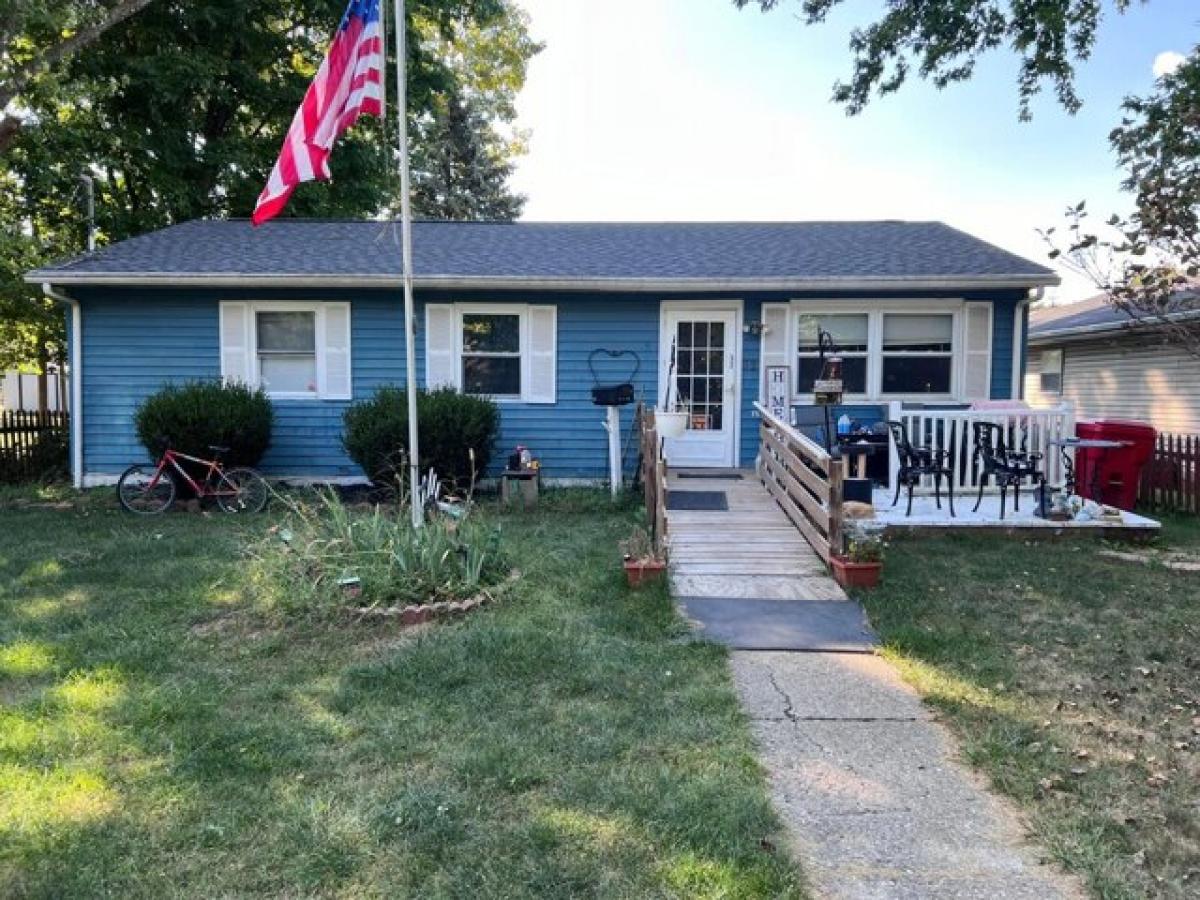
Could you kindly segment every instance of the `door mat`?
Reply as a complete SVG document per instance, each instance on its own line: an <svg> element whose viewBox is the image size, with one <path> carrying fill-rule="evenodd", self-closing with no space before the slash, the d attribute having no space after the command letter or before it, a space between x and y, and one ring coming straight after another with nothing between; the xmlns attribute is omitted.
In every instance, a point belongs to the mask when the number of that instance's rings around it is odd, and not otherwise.
<svg viewBox="0 0 1200 900"><path fill-rule="evenodd" d="M698 629L700 636L738 650L832 652L871 652L878 642L861 606L853 601L827 601L682 597L678 601L687 619Z"/></svg>
<svg viewBox="0 0 1200 900"><path fill-rule="evenodd" d="M676 477L680 479L689 479L726 480L743 480L743 475L739 473L720 473L718 472L706 473L681 472L683 473L676 473Z"/></svg>
<svg viewBox="0 0 1200 900"><path fill-rule="evenodd" d="M668 490L667 497L666 509L677 511L723 511L728 510L727 498L724 491L690 491Z"/></svg>

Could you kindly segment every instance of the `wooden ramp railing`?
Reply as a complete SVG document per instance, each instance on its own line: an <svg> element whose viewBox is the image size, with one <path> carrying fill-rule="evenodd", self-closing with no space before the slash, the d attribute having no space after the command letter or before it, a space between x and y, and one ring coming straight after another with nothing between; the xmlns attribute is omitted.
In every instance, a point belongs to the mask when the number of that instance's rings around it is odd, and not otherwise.
<svg viewBox="0 0 1200 900"><path fill-rule="evenodd" d="M666 502L667 488L667 467L662 451L662 444L657 433L655 413L639 403L636 411L639 424L642 476L648 525L655 551L660 557L665 556L667 529Z"/></svg>
<svg viewBox="0 0 1200 900"><path fill-rule="evenodd" d="M819 445L773 414L759 403L754 406L761 417L760 442L758 473L768 491L825 563L842 552L842 517L844 461L833 457Z"/></svg>

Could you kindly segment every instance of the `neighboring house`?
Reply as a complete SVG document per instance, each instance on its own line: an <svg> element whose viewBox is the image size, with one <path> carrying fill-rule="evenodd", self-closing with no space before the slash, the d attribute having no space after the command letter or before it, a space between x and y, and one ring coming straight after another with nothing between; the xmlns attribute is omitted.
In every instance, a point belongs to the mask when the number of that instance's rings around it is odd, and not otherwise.
<svg viewBox="0 0 1200 900"><path fill-rule="evenodd" d="M784 367L796 403L811 402L818 326L835 334L845 361L847 402L863 420L884 418L886 400L1010 399L1020 392L1025 313L1037 289L1058 282L1053 272L938 222L868 222L631 224L491 223L417 223L414 228L418 358L421 383L494 396L502 410L500 450L524 443L541 459L548 479L599 479L607 467L602 411L591 404L589 356L594 349L634 351L641 360L635 388L652 405L664 391L673 350L680 393L692 409L691 428L666 448L673 464L706 467L750 466L759 446L754 402L764 396L767 367ZM71 307L75 471L86 483L105 483L145 455L131 423L137 403L165 382L220 377L262 385L276 401L277 429L262 468L271 475L334 480L362 478L340 444L344 408L384 384L403 384L405 356L398 242L392 224L281 219L256 230L243 221L194 221L150 233L25 276ZM633 370L629 357L595 361L600 382L624 382Z"/></svg>
<svg viewBox="0 0 1200 900"><path fill-rule="evenodd" d="M1067 399L1075 404L1077 420L1118 419L1144 421L1167 433L1200 433L1200 360L1176 343L1169 342L1163 329L1146 320L1139 322L1108 304L1103 295L1074 304L1032 310L1029 332L1029 355L1025 389L1026 399L1035 406L1050 406ZM1186 306L1200 298L1198 292L1182 292L1178 301ZM1184 309L1176 315L1197 315Z"/></svg>

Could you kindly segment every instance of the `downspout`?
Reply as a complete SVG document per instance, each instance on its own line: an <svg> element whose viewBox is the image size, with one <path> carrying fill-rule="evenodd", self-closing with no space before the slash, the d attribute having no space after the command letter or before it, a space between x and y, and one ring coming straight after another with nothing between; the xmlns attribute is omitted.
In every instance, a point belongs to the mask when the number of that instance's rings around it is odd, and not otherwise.
<svg viewBox="0 0 1200 900"><path fill-rule="evenodd" d="M69 347L70 388L71 392L69 412L72 457L71 464L73 483L77 489L83 487L82 423L83 419L82 394L82 324L81 306L77 300L55 289L51 283L46 282L41 285L45 295L69 308L71 313L71 329Z"/></svg>
<svg viewBox="0 0 1200 900"><path fill-rule="evenodd" d="M1024 327L1026 311L1033 303L1042 301L1045 293L1045 288L1040 286L1035 289L1025 298L1017 303L1014 309L1014 331L1011 388L1010 392L1012 400L1019 400L1023 398L1023 385L1025 373L1024 361L1028 336Z"/></svg>

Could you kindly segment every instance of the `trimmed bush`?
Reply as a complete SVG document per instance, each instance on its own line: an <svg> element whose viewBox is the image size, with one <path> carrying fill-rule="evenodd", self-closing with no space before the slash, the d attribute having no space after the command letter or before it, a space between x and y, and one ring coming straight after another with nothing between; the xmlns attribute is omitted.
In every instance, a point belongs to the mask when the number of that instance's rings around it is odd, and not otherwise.
<svg viewBox="0 0 1200 900"><path fill-rule="evenodd" d="M224 446L230 448L223 460L229 466L255 466L270 445L273 421L272 403L263 391L238 384L228 385L215 381L195 381L179 385L169 384L140 404L135 414L135 424L139 439L156 460L168 445L178 451L203 458L211 457L210 446Z"/></svg>
<svg viewBox="0 0 1200 900"><path fill-rule="evenodd" d="M449 387L430 391L417 391L420 462L422 473L432 467L444 482L465 487L472 475L471 450L476 472L482 475L490 462L494 440L499 427L499 407L490 399L460 394ZM402 389L385 385L371 398L354 404L345 412L343 443L348 454L376 484L389 485L403 482L408 442L407 393Z"/></svg>

